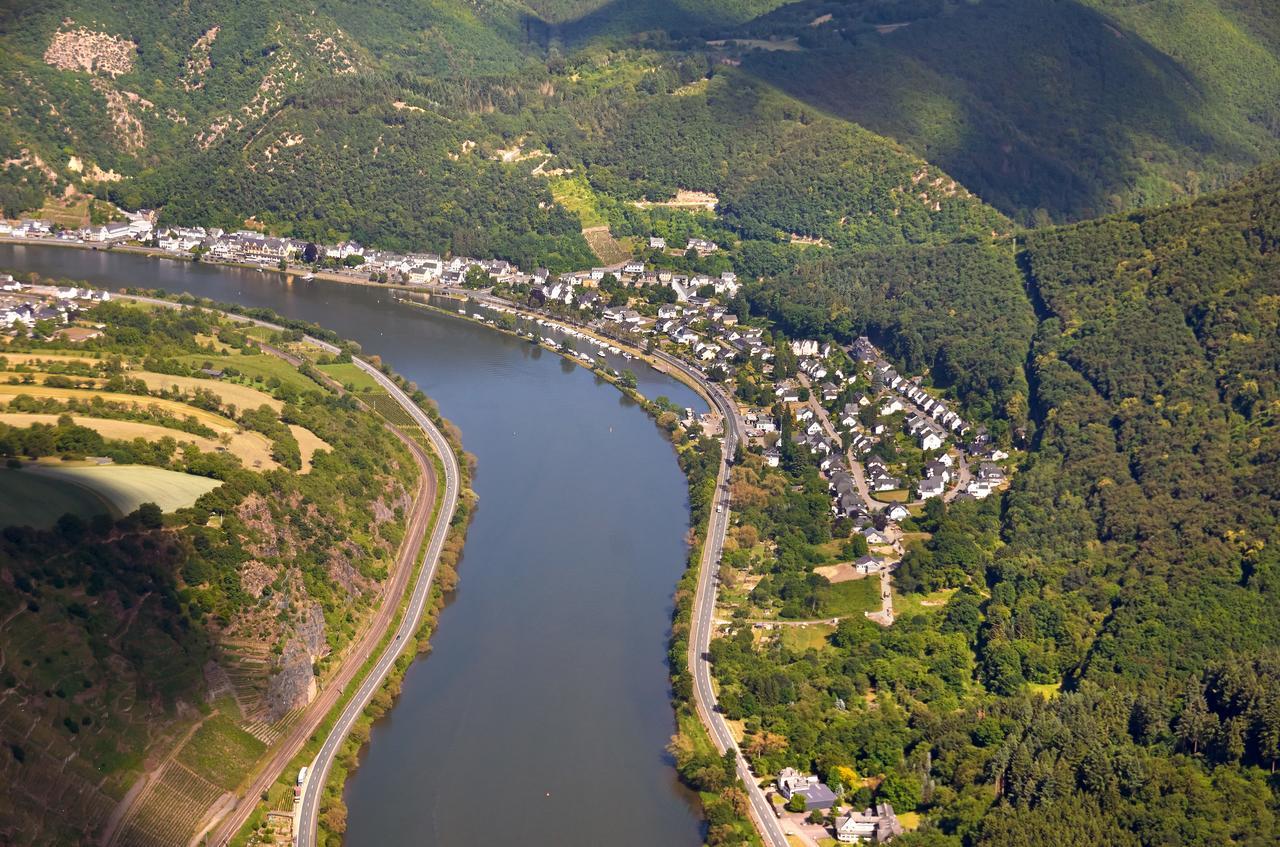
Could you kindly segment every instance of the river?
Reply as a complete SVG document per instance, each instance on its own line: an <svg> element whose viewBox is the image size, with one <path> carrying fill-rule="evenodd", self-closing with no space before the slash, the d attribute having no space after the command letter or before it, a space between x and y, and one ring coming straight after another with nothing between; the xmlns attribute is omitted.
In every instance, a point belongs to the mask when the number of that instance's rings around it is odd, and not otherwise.
<svg viewBox="0 0 1280 847"><path fill-rule="evenodd" d="M670 446L642 411L588 371L535 346L452 316L395 303L389 290L320 281L287 281L277 274L66 248L2 244L0 268L113 287L143 286L273 309L284 315L314 321L361 345L420 386L461 429L465 448L479 460L473 486L480 498L460 568L460 588L440 619L429 657L412 665L393 711L376 725L359 770L347 785L348 846L465 845L499 841L533 845L698 845L703 834L693 797L680 786L664 748L674 728L665 660L673 590L686 563L688 507L685 483ZM643 393L703 411L705 404L687 387L635 360L629 364Z"/></svg>

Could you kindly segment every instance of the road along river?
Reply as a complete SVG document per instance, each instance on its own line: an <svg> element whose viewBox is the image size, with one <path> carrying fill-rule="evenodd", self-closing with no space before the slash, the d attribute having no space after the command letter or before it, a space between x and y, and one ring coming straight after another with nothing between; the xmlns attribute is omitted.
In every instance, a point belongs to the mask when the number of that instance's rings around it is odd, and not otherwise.
<svg viewBox="0 0 1280 847"><path fill-rule="evenodd" d="M665 660L672 592L685 566L688 514L685 483L670 447L644 413L592 374L530 344L452 317L394 303L390 291L173 261L52 247L0 245L0 270L84 280L109 287L144 286L255 306L318 323L357 342L423 388L463 432L465 448L479 458L473 486L480 498L460 569L460 587L432 639L432 655L409 670L396 708L376 726L360 769L348 785L348 845L462 845L509 839L530 845L700 845L701 828L693 798L681 788L664 748L674 728ZM663 395L701 412L706 406L692 390L636 361L628 363L646 397Z"/></svg>

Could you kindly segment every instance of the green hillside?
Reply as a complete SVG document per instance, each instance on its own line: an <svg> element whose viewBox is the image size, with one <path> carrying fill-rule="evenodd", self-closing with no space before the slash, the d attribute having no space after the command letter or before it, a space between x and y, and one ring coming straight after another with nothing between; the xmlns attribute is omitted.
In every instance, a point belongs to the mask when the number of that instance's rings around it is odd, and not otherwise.
<svg viewBox="0 0 1280 847"><path fill-rule="evenodd" d="M927 825L903 843L948 847L1032 847L1080 834L1097 844L1273 844L1278 836L1274 768L1280 760L1280 580L1280 250L1280 167L1272 165L1227 191L1191 203L1033 232L1015 258L1011 244L915 246L823 258L751 291L752 304L795 337L874 335L894 358L936 386L951 387L977 414L1004 416L990 425L995 437L1028 450L1005 496L927 508L914 524L932 535L906 554L893 579L903 610L891 628L848 619L817 649L751 649L751 637L719 639L712 650L727 705L753 729L749 757L764 770L799 761L828 774L886 772L877 794L927 811ZM831 706L833 693L872 706Z"/></svg>
<svg viewBox="0 0 1280 847"><path fill-rule="evenodd" d="M1025 224L1085 218L1221 187L1248 169L1280 153L1280 62L1274 12L1261 3L1214 0L1145 3L1038 0L984 0L972 3L835 3L819 1L793 4L731 32L746 37L796 37L802 50L747 51L743 66L800 99L903 142L917 154L947 169L978 195ZM833 17L814 26L824 13Z"/></svg>
<svg viewBox="0 0 1280 847"><path fill-rule="evenodd" d="M23 1L0 10L0 151L11 164L0 176L0 201L10 216L39 207L42 193L61 194L69 184L129 206L159 206L167 219L237 226L249 217L282 234L326 239L350 236L376 245L491 254L561 270L593 261L576 216L556 204L543 173L574 172L589 183L617 236L668 228L750 245L739 259L747 272L773 272L794 263L793 238L873 248L1008 231L1008 223L975 197L1022 223L1082 218L1212 190L1280 152L1280 29L1260 5L1243 0L1143 4L992 0L971 3L720 0L714 3L628 3L580 0L454 2L426 0L392 6L271 0L249 7L224 0L105 7L91 0L37 4ZM721 200L714 217L660 206L637 211L634 200L663 201L679 189L711 192Z"/></svg>

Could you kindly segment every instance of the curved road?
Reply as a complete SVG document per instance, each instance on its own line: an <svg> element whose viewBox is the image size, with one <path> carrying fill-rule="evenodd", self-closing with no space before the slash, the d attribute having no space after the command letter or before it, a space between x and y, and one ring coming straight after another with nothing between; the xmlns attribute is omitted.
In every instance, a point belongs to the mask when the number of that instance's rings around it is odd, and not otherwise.
<svg viewBox="0 0 1280 847"><path fill-rule="evenodd" d="M407 643L420 625L439 560L459 499L460 472L455 454L444 436L421 408L387 376L364 360L352 356L353 363L373 378L405 411L424 432L443 465L445 480L444 497L427 548L424 564L413 587L408 607L395 634L339 717L309 768L296 844L315 845L319 799L336 755L355 722L381 685ZM240 828L256 804L245 804L219 822L213 844L225 844ZM174 308L185 308L184 304L150 297L121 295L128 299ZM231 313L223 313L233 320L279 330L284 328L269 322ZM336 345L305 335L306 342L330 353L340 352ZM268 785L277 778L276 774L263 772L262 779L269 779Z"/></svg>
<svg viewBox="0 0 1280 847"><path fill-rule="evenodd" d="M379 688L407 643L420 625L436 570L458 500L460 474L455 454L443 435L425 413L387 376L363 360L353 357L353 362L377 381L401 406L428 436L434 450L442 461L445 471L444 499L430 539L423 567L414 586L408 607L394 638L386 647L375 665L339 717L311 766L302 798L302 807L296 842L301 847L315 845L320 797L335 757L354 724Z"/></svg>
<svg viewBox="0 0 1280 847"><path fill-rule="evenodd" d="M711 662L707 659L712 635L719 562L730 517L729 463L736 452L743 428L734 403L697 368L662 351L654 351L655 356L693 380L721 413L725 422L725 435L718 474L715 502L719 508L712 510L699 568L697 587L693 604L687 663L694 676L694 700L699 717L708 730L717 749L722 754L727 748L734 751L739 775L748 794L752 816L758 830L769 847L789 847L778 818L739 751L737 743L719 710L711 676Z"/></svg>

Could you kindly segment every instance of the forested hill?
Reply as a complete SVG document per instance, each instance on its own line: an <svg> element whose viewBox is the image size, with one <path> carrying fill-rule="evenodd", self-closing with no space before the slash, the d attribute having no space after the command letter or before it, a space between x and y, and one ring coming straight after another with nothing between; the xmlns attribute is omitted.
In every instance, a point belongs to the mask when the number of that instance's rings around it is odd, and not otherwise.
<svg viewBox="0 0 1280 847"><path fill-rule="evenodd" d="M37 212L46 198L88 191L128 208L159 207L165 220L238 227L246 224L305 238L497 256L562 270L596 262L580 230L608 224L620 240L658 234L715 239L742 273L774 275L796 262L796 244L881 249L1008 233L1011 222L1042 224L1156 203L1218 187L1280 151L1280 33L1260 0L1201 0L1180 4L909 0L724 0L668 3L579 0L306 4L296 0L103 3L99 0L17 1L0 8L1 207L10 217ZM713 195L714 213L693 205L662 205L680 189ZM77 213L50 202L43 216L74 219Z"/></svg>
<svg viewBox="0 0 1280 847"><path fill-rule="evenodd" d="M1036 572L1054 574L1096 598L1108 597L1099 626L1072 673L1105 686L1145 684L1173 687L1217 661L1246 662L1280 647L1280 619L1275 614L1280 570L1280 334L1280 167L1254 174L1240 189L1180 207L1030 235L1026 252L1028 272L1043 304L1043 318L1033 348L1036 412L1043 420L1036 462L1010 503L1008 532L1036 560ZM1216 702L1224 722L1238 719L1245 706ZM1081 547L1082 526L1099 542Z"/></svg>
<svg viewBox="0 0 1280 847"><path fill-rule="evenodd" d="M884 772L918 786L930 823L902 841L932 847L1047 847L1070 839L1128 847L1193 844L1264 845L1279 839L1274 767L1280 763L1280 289L1280 165L1196 202L1029 233L1016 255L1011 242L902 247L825 257L750 292L751 303L794 336L847 338L870 331L893 358L966 402L978 417L1003 416L989 427L998 442L1025 449L1008 493L982 501L931 502L919 523L932 537L910 548L893 578L902 611L891 628L846 619L823 649L735 650L719 641L718 672L755 696L749 718L787 742L751 748L757 761L809 763L828 774L850 759L858 774ZM865 710L828 707L830 692L874 693L875 706ZM789 692L776 710L766 690Z"/></svg>
<svg viewBox="0 0 1280 847"><path fill-rule="evenodd" d="M1023 0L856 2L805 0L719 34L746 39L775 39L771 49L747 52L742 66L800 99L901 141L921 156L947 169L977 194L1025 225L1077 220L1140 206L1153 206L1226 185L1251 168L1280 154L1280 31L1274 4L1258 0L1186 0L1137 4L1126 0Z"/></svg>

